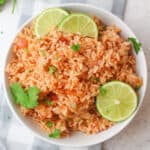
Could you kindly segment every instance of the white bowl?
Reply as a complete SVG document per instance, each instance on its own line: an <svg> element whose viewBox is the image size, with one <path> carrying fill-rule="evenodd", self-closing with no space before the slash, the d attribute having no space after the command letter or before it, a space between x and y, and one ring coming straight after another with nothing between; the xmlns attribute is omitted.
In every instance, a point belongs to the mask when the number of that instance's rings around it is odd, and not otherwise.
<svg viewBox="0 0 150 150"><path fill-rule="evenodd" d="M4 88L8 104L15 115L30 131L40 138L50 143L56 144L62 146L80 147L84 146L88 146L92 145L97 144L106 140L117 134L130 123L133 118L139 109L142 103L145 93L147 85L147 66L144 54L142 48L137 56L135 53L136 58L138 74L142 77L143 81L143 86L140 88L139 93L139 102L137 110L134 113L130 118L122 122L117 124L105 131L92 135L88 135L77 132L72 135L71 137L60 139L56 139L48 138L47 134L43 132L29 119L23 116L20 112L18 108L14 103L11 95L10 90L5 72L4 73ZM94 15L98 17L105 23L109 25L111 24L115 24L120 28L122 29L122 33L121 33L124 38L132 37L136 37L129 27L122 21L120 19L109 12L100 8L85 4L79 4L75 3L73 4L69 4L57 5L54 7L60 7L69 10L86 13L92 15ZM4 68L5 68L11 56L11 51L9 50L12 45L13 44L8 42L9 46L6 59L5 58L5 63ZM29 23L33 18L31 18L19 29L14 37L15 38L25 25Z"/></svg>

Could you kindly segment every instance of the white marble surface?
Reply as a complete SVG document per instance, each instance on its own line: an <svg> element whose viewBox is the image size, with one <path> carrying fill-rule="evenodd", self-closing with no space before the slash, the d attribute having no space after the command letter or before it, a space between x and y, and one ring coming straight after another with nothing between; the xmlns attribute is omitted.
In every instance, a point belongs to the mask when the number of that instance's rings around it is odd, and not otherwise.
<svg viewBox="0 0 150 150"><path fill-rule="evenodd" d="M140 110L134 119L129 126L124 129L121 133L104 143L103 148L103 150L150 150L150 90L150 82L147 89L147 93L145 97L144 102ZM128 0L126 8L125 17L125 22L130 26L137 36L142 43L147 60L149 73L150 71L150 0Z"/></svg>

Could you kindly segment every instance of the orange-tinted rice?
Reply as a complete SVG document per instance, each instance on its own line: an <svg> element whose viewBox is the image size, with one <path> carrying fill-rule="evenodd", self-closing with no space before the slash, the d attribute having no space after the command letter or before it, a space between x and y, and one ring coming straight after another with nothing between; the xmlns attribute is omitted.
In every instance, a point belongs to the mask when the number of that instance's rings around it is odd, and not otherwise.
<svg viewBox="0 0 150 150"><path fill-rule="evenodd" d="M107 82L113 80L119 80L130 84L135 89L142 85L142 80L136 73L136 62L132 52L131 44L126 40L120 36L121 30L114 26L105 26L99 19L95 18L94 19L98 26L99 32L99 40L80 36L82 35L70 34L65 34L54 29L46 36L40 39L37 38L34 34L33 23L30 24L23 29L16 38L11 49L13 52L13 56L7 66L6 70L9 82L11 84L15 82L19 82L26 89L32 86L37 86L41 91L38 101L39 101L39 105L33 109L27 109L20 106L21 111L24 115L29 117L36 121L47 133L51 133L56 129L61 129L61 136L66 136L70 134L74 131L80 131L89 134L97 133L106 129L113 125L113 123L104 118L97 112L95 104L95 97L99 92L99 85L102 85ZM20 38L26 40L28 44L26 48L18 48L17 43ZM81 47L79 52L74 52L71 48L71 44L80 44ZM58 69L53 75L49 74L48 69L49 66L54 66ZM49 99L53 102L50 106L45 103L45 99ZM49 128L47 125L48 120L53 122L53 126Z"/></svg>

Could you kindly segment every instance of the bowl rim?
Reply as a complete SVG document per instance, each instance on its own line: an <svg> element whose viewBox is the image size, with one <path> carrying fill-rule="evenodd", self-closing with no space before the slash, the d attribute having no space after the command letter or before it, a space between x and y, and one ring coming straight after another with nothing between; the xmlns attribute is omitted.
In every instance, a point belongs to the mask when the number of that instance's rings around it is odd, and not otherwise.
<svg viewBox="0 0 150 150"><path fill-rule="evenodd" d="M94 142L94 140L92 144L87 143L87 144L74 145L68 144L63 144L56 141L57 142L50 140L52 139L48 139L41 135L37 132L31 129L22 119L17 113L10 102L11 100L8 95L8 92L6 86L6 81L5 68L7 63L9 52L10 54L10 49L12 45L12 43L15 38L18 34L24 27L26 25L32 21L36 16L41 13L41 11L37 14L37 13L35 14L26 21L16 30L15 34L13 34L11 41L10 39L10 44L8 44L3 66L2 65L3 70L2 83L4 91L5 94L4 94L7 101L7 103L9 107L13 113L14 115L20 123L24 125L31 133L40 139L41 139L51 144L54 144L59 146L72 147L80 147L91 146L97 144L98 144L107 140L111 138L116 135L129 125L129 124L133 119L139 110L144 99L146 91L147 91L148 73L146 58L142 47L141 50L141 51L143 55L146 70L145 79L145 84L144 89L145 87L144 94L144 95L142 99L141 100L141 104L139 104L135 112L131 118L126 125L120 128L116 133L109 136L100 141ZM133 35L136 39L136 37L134 33L126 23L117 16L113 14L107 10L103 8L95 6L91 4L75 3L62 3L64 4L59 4L49 5L48 8L61 7L77 6L82 7L86 7L84 8L90 7L91 9L95 9L96 11L100 11L105 14L107 14L112 17L121 22Z"/></svg>

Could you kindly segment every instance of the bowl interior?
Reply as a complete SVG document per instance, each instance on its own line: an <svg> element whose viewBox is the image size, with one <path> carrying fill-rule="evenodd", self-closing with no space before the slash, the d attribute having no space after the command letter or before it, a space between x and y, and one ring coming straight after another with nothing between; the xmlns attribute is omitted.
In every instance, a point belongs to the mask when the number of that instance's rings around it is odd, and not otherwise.
<svg viewBox="0 0 150 150"><path fill-rule="evenodd" d="M54 144L66 146L75 146L79 147L80 146L84 146L96 144L104 141L110 138L115 135L123 129L132 119L135 115L139 108L141 104L146 90L147 78L147 69L146 65L145 58L143 51L141 50L137 56L136 54L137 68L138 74L142 77L143 81L143 85L141 89L140 87L139 94L139 103L138 108L130 118L125 121L122 122L115 125L107 130L97 134L93 135L86 135L78 132L74 133L71 137L62 139L52 139L48 138L47 134L43 132L29 119L22 116L22 115L15 104L13 103L9 87L7 81L6 75L4 75L4 87L8 103L14 113L21 122L35 134L42 139ZM79 4L65 4L63 5L59 5L56 7L61 7L68 10L72 10L73 11L86 13L90 15L94 15L98 17L105 23L109 25L111 24L115 24L122 29L122 33L121 33L124 38L132 37L136 37L135 36L132 31L128 28L126 24L125 24L117 17L116 17L110 13L102 9L94 7L89 5ZM6 63L4 68L11 57L11 52L8 52L7 58L5 62ZM33 19L29 19L26 23L27 24ZM20 32L22 28L18 31Z"/></svg>

